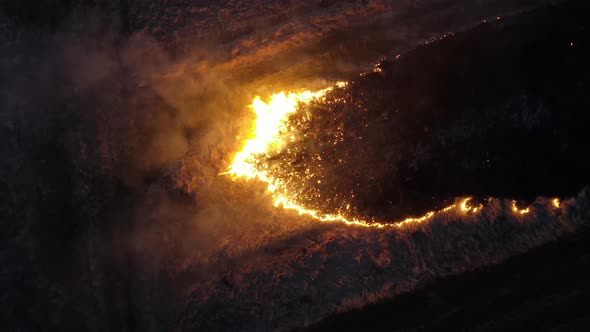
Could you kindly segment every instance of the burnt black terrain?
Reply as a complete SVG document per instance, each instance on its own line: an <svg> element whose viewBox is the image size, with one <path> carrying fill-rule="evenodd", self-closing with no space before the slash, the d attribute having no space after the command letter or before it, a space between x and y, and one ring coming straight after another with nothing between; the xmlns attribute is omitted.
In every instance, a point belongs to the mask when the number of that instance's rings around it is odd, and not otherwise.
<svg viewBox="0 0 590 332"><path fill-rule="evenodd" d="M331 205L336 210L350 201L360 215L386 220L424 213L434 205L442 207L448 199L462 195L485 197L507 197L530 202L538 196L566 196L575 194L590 181L590 156L586 152L589 143L590 99L587 94L590 84L590 23L583 13L589 6L581 2L570 2L523 14L490 21L472 30L453 35L377 65L375 71L355 80L349 87L332 92L325 101L311 106L316 118L307 122L306 137L293 145L301 153L294 158L289 155L280 160L294 167L320 169L321 184L308 185L295 175L292 186L300 186L308 195L310 205L325 204L315 194L337 198Z"/></svg>

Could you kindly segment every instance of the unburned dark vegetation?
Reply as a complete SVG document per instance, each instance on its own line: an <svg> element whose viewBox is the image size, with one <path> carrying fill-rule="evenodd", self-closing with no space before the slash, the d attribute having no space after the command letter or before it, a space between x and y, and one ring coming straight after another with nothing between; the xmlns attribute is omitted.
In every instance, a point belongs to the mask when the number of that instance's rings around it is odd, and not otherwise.
<svg viewBox="0 0 590 332"><path fill-rule="evenodd" d="M544 246L531 252L511 258L502 265L484 268L458 276L454 276L439 280L414 293L401 295L395 299L370 305L365 308L332 317L312 327L307 331L340 331L344 330L365 331L395 331L399 330L442 331L452 330L477 331L533 330L540 331L585 331L590 323L590 318L584 308L588 303L590 288L588 281L590 274L590 261L588 239L590 235L587 228L578 234Z"/></svg>

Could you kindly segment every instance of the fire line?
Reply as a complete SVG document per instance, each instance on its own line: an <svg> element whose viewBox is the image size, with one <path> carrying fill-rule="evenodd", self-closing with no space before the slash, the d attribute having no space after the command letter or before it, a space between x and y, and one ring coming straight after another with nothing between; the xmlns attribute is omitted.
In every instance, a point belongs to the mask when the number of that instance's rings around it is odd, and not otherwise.
<svg viewBox="0 0 590 332"><path fill-rule="evenodd" d="M289 141L292 133L287 133L293 128L287 128L289 115L296 113L300 105L308 103L315 99L321 100L336 87L341 88L346 86L347 82L337 82L334 86L313 92L308 90L297 92L280 92L272 95L266 103L259 96L255 97L249 107L254 112L256 117L249 137L244 141L241 150L235 154L227 171L220 175L229 175L234 181L239 178L250 180L256 179L267 184L267 191L272 197L274 206L295 211L300 215L305 215L322 222L340 222L348 225L375 228L396 227L400 228L410 224L417 224L431 219L436 215L454 210L464 214L481 212L485 208L482 204L475 206L468 205L472 197L462 199L460 203L451 205L437 211L431 211L420 217L408 218L400 221L386 222L370 221L349 217L341 213L331 214L308 208L298 203L296 195L291 194L284 181L272 175L267 164L262 162L261 156L269 156L273 153L279 152ZM516 215L524 215L531 212L531 208L519 209L513 200L512 209ZM560 208L559 199L555 198L552 202L555 208Z"/></svg>

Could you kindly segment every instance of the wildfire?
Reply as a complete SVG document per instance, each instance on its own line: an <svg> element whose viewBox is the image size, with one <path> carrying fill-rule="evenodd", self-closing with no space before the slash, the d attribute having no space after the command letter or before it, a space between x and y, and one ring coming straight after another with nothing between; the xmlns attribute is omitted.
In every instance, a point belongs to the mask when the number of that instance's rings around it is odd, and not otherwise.
<svg viewBox="0 0 590 332"><path fill-rule="evenodd" d="M330 87L319 91L282 92L272 95L266 103L259 96L255 97L249 107L254 113L256 118L254 122L250 136L246 139L242 148L234 157L229 169L222 174L231 176L233 180L244 178L248 180L257 179L267 184L267 191L272 196L274 205L286 209L295 211L300 215L306 215L323 222L339 222L349 225L378 228L393 227L402 227L408 224L421 223L431 219L437 214L455 210L462 214L475 213L483 209L483 205L474 206L468 205L472 198L465 198L458 204L454 204L437 211L431 211L420 217L410 218L395 222L387 222L367 221L356 218L349 217L341 213L331 214L308 208L299 203L296 194L291 193L282 179L272 175L269 165L263 161L274 153L280 152L286 144L294 139L297 134L297 128L293 128L288 122L289 116L297 112L300 106L316 99L320 100L335 87ZM530 208L518 209L513 201L513 208L514 212L522 215L530 212ZM347 82L337 82L335 86L341 88L346 86ZM560 202L556 199L552 203L558 207Z"/></svg>
<svg viewBox="0 0 590 332"><path fill-rule="evenodd" d="M516 204L516 201L512 201L512 209L515 213L520 214L522 215L527 214L530 212L530 208L528 207L524 209L519 209Z"/></svg>
<svg viewBox="0 0 590 332"><path fill-rule="evenodd" d="M474 207L468 205L468 202L472 200L471 196L463 200L460 205L460 209L463 213L467 213L470 212L475 213L482 209L484 205L480 204L478 206Z"/></svg>

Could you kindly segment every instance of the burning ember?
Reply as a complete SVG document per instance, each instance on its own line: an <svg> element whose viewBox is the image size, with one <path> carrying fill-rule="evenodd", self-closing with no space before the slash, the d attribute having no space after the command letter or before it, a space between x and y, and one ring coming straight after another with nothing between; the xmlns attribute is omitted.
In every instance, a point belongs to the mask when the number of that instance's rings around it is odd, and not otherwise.
<svg viewBox="0 0 590 332"><path fill-rule="evenodd" d="M245 141L241 150L234 157L232 162L227 171L221 174L231 176L234 181L239 178L262 181L267 184L267 192L272 196L274 205L286 209L296 211L300 215L306 215L322 222L339 222L349 225L374 228L397 227L402 227L408 224L421 223L433 218L436 214L449 212L454 210L462 214L479 213L486 207L482 204L474 206L470 205L471 197L464 198L457 204L453 204L437 211L430 211L420 217L408 218L400 221L382 222L371 220L365 220L347 215L345 211L338 211L338 213L326 213L319 210L307 207L298 200L298 195L292 192L283 177L275 175L268 162L272 155L282 151L288 143L295 141L299 135L297 126L289 121L290 116L298 112L304 105L316 100L323 100L328 92L332 91L335 87L344 88L347 82L338 82L333 86L318 91L282 92L274 94L265 102L259 96L255 97L249 107L255 114L256 118L252 126L251 134ZM521 209L516 206L516 201L512 201L512 210L515 215L521 216L531 213L531 206ZM556 208L560 208L559 199L555 198L551 203ZM312 176L305 176L313 184ZM348 203L344 210L349 211Z"/></svg>

